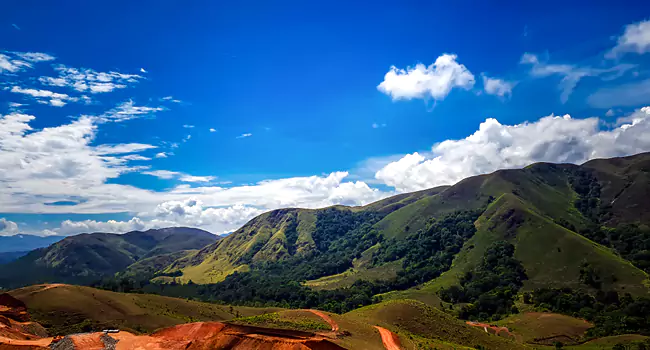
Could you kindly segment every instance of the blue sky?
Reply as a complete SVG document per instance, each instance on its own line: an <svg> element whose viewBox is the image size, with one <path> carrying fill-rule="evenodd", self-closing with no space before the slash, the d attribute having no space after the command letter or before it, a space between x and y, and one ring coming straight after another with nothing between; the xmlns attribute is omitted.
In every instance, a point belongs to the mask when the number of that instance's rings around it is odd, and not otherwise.
<svg viewBox="0 0 650 350"><path fill-rule="evenodd" d="M521 167L536 161L571 162L650 151L650 128L643 107L649 104L650 5L634 2L547 2L543 4L455 2L193 2L46 2L13 1L4 5L0 20L0 127L0 232L4 233L67 234L94 231L118 232L170 225L198 226L216 233L230 231L263 211L287 206L316 207L338 204L360 205L395 193L453 183L465 177L504 168Z"/></svg>

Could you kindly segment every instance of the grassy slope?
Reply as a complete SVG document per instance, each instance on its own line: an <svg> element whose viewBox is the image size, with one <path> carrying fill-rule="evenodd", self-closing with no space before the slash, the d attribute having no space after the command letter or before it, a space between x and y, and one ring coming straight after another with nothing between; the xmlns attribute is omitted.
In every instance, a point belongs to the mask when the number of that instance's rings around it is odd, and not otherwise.
<svg viewBox="0 0 650 350"><path fill-rule="evenodd" d="M412 300L395 300L380 303L355 310L344 315L346 318L370 324L375 324L386 328L398 334L405 345L416 346L420 344L455 344L468 347L474 347L479 344L491 349L524 349L524 346L513 341L488 334L481 330L467 325L463 322L447 314L418 301Z"/></svg>
<svg viewBox="0 0 650 350"><path fill-rule="evenodd" d="M426 302L433 306L438 306L440 301L427 295L434 294L441 288L457 284L459 279L466 271L470 271L480 262L485 251L492 242L503 239L511 241L515 246L515 255L525 267L529 280L525 282L524 289L530 290L539 287L561 287L586 288L579 281L579 267L585 260L600 270L603 277L608 276L603 286L606 289L612 289L637 295L647 295L647 274L614 254L610 250L556 224L538 213L514 194L504 194L491 204L475 224L478 230L474 237L467 241L463 248L453 261L452 268L435 280L417 288L401 292L388 293L384 297L388 299L413 298ZM617 280L611 280L610 276L615 276Z"/></svg>
<svg viewBox="0 0 650 350"><path fill-rule="evenodd" d="M626 349L636 349L631 345L633 344L646 341L649 338L645 336L633 334L628 335L624 335L605 337L596 339L577 346L570 346L565 349L572 350L611 350L617 344L623 344L627 346Z"/></svg>
<svg viewBox="0 0 650 350"><path fill-rule="evenodd" d="M331 331L331 326L320 317L309 311L297 310L284 310L278 312L246 317L242 317L234 319L230 322L237 324L250 325L262 327L288 329L313 332L322 331Z"/></svg>
<svg viewBox="0 0 650 350"><path fill-rule="evenodd" d="M82 331L84 325L88 325L93 329L116 327L128 330L150 332L160 328L195 321L220 321L242 316L252 316L279 310L278 308L233 307L154 295L118 293L81 286L61 285L48 289L42 285L27 287L11 291L10 294L26 303L33 319L48 328L51 334L65 334Z"/></svg>
<svg viewBox="0 0 650 350"><path fill-rule="evenodd" d="M584 320L564 315L552 313L527 312L510 316L497 322L497 325L506 327L512 332L516 334L520 340L527 343L531 343L550 339L563 338L561 341L565 344L569 343L563 339L573 339L574 342L579 342L584 335L587 329L594 325ZM553 343L552 339L549 344Z"/></svg>

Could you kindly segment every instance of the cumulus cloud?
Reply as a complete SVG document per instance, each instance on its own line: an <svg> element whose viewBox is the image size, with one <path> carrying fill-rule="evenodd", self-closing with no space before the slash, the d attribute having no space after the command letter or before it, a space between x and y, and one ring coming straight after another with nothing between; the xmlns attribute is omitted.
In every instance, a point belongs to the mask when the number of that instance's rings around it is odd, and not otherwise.
<svg viewBox="0 0 650 350"><path fill-rule="evenodd" d="M495 119L490 118L481 123L477 131L463 139L443 141L434 145L430 152L408 154L398 160L388 164L375 173L375 177L383 183L395 188L400 192L417 190L447 184L453 184L466 177L490 172L504 168L520 168L535 162L556 162L581 163L593 158L610 157L629 155L650 150L650 107L645 107L618 121L616 126L606 130L601 129L602 122L599 118L575 119L568 115L544 117L536 121L513 125L503 125Z"/></svg>
<svg viewBox="0 0 650 350"><path fill-rule="evenodd" d="M92 220L76 221L66 220L61 223L60 227L53 230L56 234L63 235L70 235L84 233L93 233L97 232L112 233L122 233L139 230L144 230L146 227L145 223L139 218L135 217L127 221L115 221L117 220L99 221Z"/></svg>
<svg viewBox="0 0 650 350"><path fill-rule="evenodd" d="M160 152L155 155L155 158L167 158L168 156L169 155L165 152Z"/></svg>
<svg viewBox="0 0 650 350"><path fill-rule="evenodd" d="M561 102L566 103L581 79L588 77L599 77L603 80L613 80L620 77L627 71L637 66L630 64L619 64L609 68L596 68L585 66L584 67L568 64L551 64L541 61L538 56L530 53L525 53L520 60L521 64L531 65L531 69L530 74L535 77L546 77L556 75L562 77L559 87L561 91Z"/></svg>
<svg viewBox="0 0 650 350"><path fill-rule="evenodd" d="M498 96L500 97L511 96L512 90L517 83L495 78L491 78L482 73L482 77L484 90L487 94Z"/></svg>
<svg viewBox="0 0 650 350"><path fill-rule="evenodd" d="M50 86L67 87L80 92L89 92L94 94L110 92L116 89L120 89L125 88L136 83L144 77L136 74L125 74L113 71L107 72L99 72L91 69L85 68L78 69L61 65L57 65L54 70L58 72L58 77L49 77L45 76L38 78L42 84Z"/></svg>
<svg viewBox="0 0 650 350"><path fill-rule="evenodd" d="M213 128L210 128L209 131L212 132L216 132L217 130Z"/></svg>
<svg viewBox="0 0 650 350"><path fill-rule="evenodd" d="M650 52L650 20L645 20L636 23L630 24L626 26L623 34L617 39L617 44L604 56L607 58L616 58L625 54L626 53L631 53L642 54Z"/></svg>
<svg viewBox="0 0 650 350"><path fill-rule="evenodd" d="M244 133L240 135L235 138L242 139L240 138L245 138L253 136L253 134L251 133Z"/></svg>
<svg viewBox="0 0 650 350"><path fill-rule="evenodd" d="M18 231L19 233L18 226L15 222L11 221L8 220L4 218L0 218L0 236L7 235L14 235L18 233Z"/></svg>
<svg viewBox="0 0 650 350"><path fill-rule="evenodd" d="M193 125L186 124L182 126L184 127L182 128L186 128L190 129L196 127Z"/></svg>
<svg viewBox="0 0 650 350"><path fill-rule="evenodd" d="M215 208L211 207L206 207L202 201L194 198L189 198L182 201L170 201L159 204L154 211L156 217L165 221L179 222L183 225L203 227L210 226L241 226L249 220L258 215L264 212L264 210L240 204L224 207Z"/></svg>
<svg viewBox="0 0 650 350"><path fill-rule="evenodd" d="M457 56L453 54L443 54L437 58L433 64L426 66L420 63L413 67L409 67L402 69L392 66L385 76L383 81L377 86L378 90L390 96L395 100L425 99L430 98L434 100L443 100L450 92L454 88L461 88L467 90L471 89L474 85L475 81L474 75L463 65L456 61Z"/></svg>

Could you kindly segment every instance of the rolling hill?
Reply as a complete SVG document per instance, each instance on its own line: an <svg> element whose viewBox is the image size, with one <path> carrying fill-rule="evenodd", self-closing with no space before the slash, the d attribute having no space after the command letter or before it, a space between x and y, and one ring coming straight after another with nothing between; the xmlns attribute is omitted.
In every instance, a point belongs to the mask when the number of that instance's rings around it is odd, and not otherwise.
<svg viewBox="0 0 650 350"><path fill-rule="evenodd" d="M190 322L205 321L221 321L235 318L259 315L280 310L276 308L233 307L154 295L117 293L88 287L59 284L35 285L10 291L11 295L25 303L33 320L44 326L52 336L69 334L83 331L98 330L109 328L116 328L138 332L152 332L157 329Z"/></svg>
<svg viewBox="0 0 650 350"><path fill-rule="evenodd" d="M98 233L84 234L68 237L48 247L35 250L17 260L4 265L0 265L0 286L9 287L26 285L45 282L76 283L82 284L94 281L105 276L110 276L141 260L161 255L182 251L201 248L217 241L218 237L206 231L190 228L177 228L154 229L146 231L135 231L123 234Z"/></svg>

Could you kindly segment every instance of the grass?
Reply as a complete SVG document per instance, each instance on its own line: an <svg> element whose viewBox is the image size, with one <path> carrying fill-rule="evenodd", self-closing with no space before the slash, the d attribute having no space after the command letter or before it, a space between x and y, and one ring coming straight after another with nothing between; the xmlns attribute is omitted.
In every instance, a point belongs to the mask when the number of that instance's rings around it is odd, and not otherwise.
<svg viewBox="0 0 650 350"><path fill-rule="evenodd" d="M409 335L417 337L416 342L422 342L422 338L438 343L455 344L466 347L474 347L479 344L491 349L524 349L524 345L489 334L470 326L448 314L415 300L390 300L355 310L344 315L345 317L367 323L382 326L398 334L401 338L408 339Z"/></svg>
<svg viewBox="0 0 650 350"><path fill-rule="evenodd" d="M289 329L303 331L309 331L313 332L320 331L327 331L331 330L331 326L318 316L310 312L298 310L281 311L280 312L237 318L233 319L231 322L236 324L249 325L272 328Z"/></svg>
<svg viewBox="0 0 650 350"><path fill-rule="evenodd" d="M63 334L114 327L137 332L151 332L157 329L184 323L200 321L222 321L238 317L253 316L280 310L276 308L233 307L154 295L118 293L80 286L63 285L45 290L42 286L31 286L11 291L10 294L26 303L33 319L47 328L51 335Z"/></svg>
<svg viewBox="0 0 650 350"><path fill-rule="evenodd" d="M622 335L599 338L585 343L580 345L574 346L569 346L565 348L568 350L611 350L617 344L622 344L626 346L626 349L632 349L636 350L636 348L631 346L639 343L646 342L650 338L642 335L631 334L629 335Z"/></svg>
<svg viewBox="0 0 650 350"><path fill-rule="evenodd" d="M330 290L338 288L344 288L352 286L353 283L358 280L386 280L395 278L397 276L397 272L402 269L402 264L401 260L388 263L377 267L365 268L351 268L339 274L327 276L305 282L306 285L315 290Z"/></svg>
<svg viewBox="0 0 650 350"><path fill-rule="evenodd" d="M578 343L582 340L587 329L594 325L584 320L564 315L553 313L527 312L513 315L496 323L497 325L508 327L509 330L519 336L524 343L535 343L552 345L554 341L559 340L565 344Z"/></svg>

